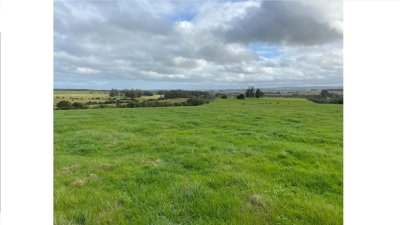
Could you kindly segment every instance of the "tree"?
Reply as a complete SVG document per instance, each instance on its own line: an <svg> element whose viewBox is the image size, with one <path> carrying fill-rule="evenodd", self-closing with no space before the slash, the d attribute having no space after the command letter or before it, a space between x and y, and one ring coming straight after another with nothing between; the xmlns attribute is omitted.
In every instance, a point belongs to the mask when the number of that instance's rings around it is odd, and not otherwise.
<svg viewBox="0 0 400 225"><path fill-rule="evenodd" d="M143 91L143 95L146 96L153 96L153 92L149 91Z"/></svg>
<svg viewBox="0 0 400 225"><path fill-rule="evenodd" d="M163 96L165 99L184 98L208 98L210 97L210 93L205 91L194 91L176 90L169 90L163 92Z"/></svg>
<svg viewBox="0 0 400 225"><path fill-rule="evenodd" d="M259 89L257 89L255 95L257 99L264 96L264 93Z"/></svg>
<svg viewBox="0 0 400 225"><path fill-rule="evenodd" d="M227 95L222 95L221 98L223 99L227 99Z"/></svg>
<svg viewBox="0 0 400 225"><path fill-rule="evenodd" d="M110 97L114 97L119 95L119 93L117 89L111 89L110 93L109 94Z"/></svg>
<svg viewBox="0 0 400 225"><path fill-rule="evenodd" d="M186 103L187 106L196 106L201 105L205 103L206 103L206 101L200 98L191 98L187 100Z"/></svg>
<svg viewBox="0 0 400 225"><path fill-rule="evenodd" d="M321 93L320 94L322 98L328 98L329 96L329 92L326 90L321 90Z"/></svg>
<svg viewBox="0 0 400 225"><path fill-rule="evenodd" d="M126 98L130 97L130 94L128 89L125 89L121 91L124 97Z"/></svg>
<svg viewBox="0 0 400 225"><path fill-rule="evenodd" d="M133 99L134 98L138 98L142 96L143 95L143 91L141 90L132 90L134 89L129 90L125 89L124 91L123 89L124 97Z"/></svg>
<svg viewBox="0 0 400 225"><path fill-rule="evenodd" d="M56 105L58 109L63 110L67 110L72 109L74 108L70 102L68 101L59 101L61 102L57 103L57 105Z"/></svg>
<svg viewBox="0 0 400 225"><path fill-rule="evenodd" d="M246 90L245 94L246 96L244 97L255 97L255 91L254 87L250 87Z"/></svg>
<svg viewBox="0 0 400 225"><path fill-rule="evenodd" d="M240 99L245 99L245 95L244 94L240 94L235 98Z"/></svg>
<svg viewBox="0 0 400 225"><path fill-rule="evenodd" d="M72 104L73 108L78 109L84 109L85 108L83 104L78 102L75 102Z"/></svg>

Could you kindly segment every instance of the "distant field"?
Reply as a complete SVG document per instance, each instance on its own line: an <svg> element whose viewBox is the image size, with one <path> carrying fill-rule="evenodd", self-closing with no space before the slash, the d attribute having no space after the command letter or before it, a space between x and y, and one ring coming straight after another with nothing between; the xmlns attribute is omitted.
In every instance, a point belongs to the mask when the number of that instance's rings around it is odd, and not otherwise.
<svg viewBox="0 0 400 225"><path fill-rule="evenodd" d="M265 98L244 100L228 99L218 99L208 104L194 107L140 108L125 108L82 110L54 111L54 224L60 224L250 224L300 224L343 224L343 218L343 139L343 107L337 104L317 104L304 99Z"/></svg>
<svg viewBox="0 0 400 225"><path fill-rule="evenodd" d="M97 98L102 100L106 100L109 98L109 94L107 92L103 91L54 91L54 102L55 104L63 100L72 101L72 100L80 102L83 102L92 101Z"/></svg>
<svg viewBox="0 0 400 225"><path fill-rule="evenodd" d="M108 92L106 91L61 91L58 90L54 91L54 99L53 104L54 102L54 107L61 101L65 101L85 103L90 102L88 101L103 102L112 99L116 99L116 100L125 98L122 96L116 96L111 98ZM158 99L162 96L156 94L152 96L142 96L137 100L142 101L152 99ZM91 107L95 107L98 105L96 104L92 105L91 106ZM108 104L111 106L115 106L115 104ZM183 101L187 99L182 100ZM178 100L173 100L176 101Z"/></svg>

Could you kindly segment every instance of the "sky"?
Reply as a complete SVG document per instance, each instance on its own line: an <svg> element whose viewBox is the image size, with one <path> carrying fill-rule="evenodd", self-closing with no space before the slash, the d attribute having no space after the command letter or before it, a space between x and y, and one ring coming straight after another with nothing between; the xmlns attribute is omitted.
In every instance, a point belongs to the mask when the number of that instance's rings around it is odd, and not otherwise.
<svg viewBox="0 0 400 225"><path fill-rule="evenodd" d="M164 89L233 89L254 86L262 88L317 86L342 86L343 78L343 29L342 0L320 0L244 1L152 0L123 0L119 1L103 0L80 1L70 0L56 0L54 4L54 88L105 89L117 88Z"/></svg>

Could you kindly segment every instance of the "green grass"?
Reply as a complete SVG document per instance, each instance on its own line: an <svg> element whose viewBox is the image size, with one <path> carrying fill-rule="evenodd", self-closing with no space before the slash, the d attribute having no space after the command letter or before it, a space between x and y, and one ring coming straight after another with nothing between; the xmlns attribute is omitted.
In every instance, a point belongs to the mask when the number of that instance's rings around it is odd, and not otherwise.
<svg viewBox="0 0 400 225"><path fill-rule="evenodd" d="M218 100L209 104L193 107L76 110L54 112L54 224L61 224L260 224L343 224L343 176L342 129L343 122L342 105L318 104L302 99L275 99Z"/></svg>

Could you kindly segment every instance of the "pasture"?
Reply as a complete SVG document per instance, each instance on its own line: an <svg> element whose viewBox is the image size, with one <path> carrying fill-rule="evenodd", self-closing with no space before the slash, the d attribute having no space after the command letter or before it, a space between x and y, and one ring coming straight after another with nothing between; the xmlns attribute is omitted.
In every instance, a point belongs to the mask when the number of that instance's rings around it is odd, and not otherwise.
<svg viewBox="0 0 400 225"><path fill-rule="evenodd" d="M228 98L215 100L208 104L192 107L124 108L54 111L54 224L66 224L241 224L314 224L343 224L343 132L343 106L336 104L317 104L304 99L286 98L269 98L240 100Z"/></svg>
<svg viewBox="0 0 400 225"><path fill-rule="evenodd" d="M116 103L108 104L99 103L111 100L122 100L126 98L122 94L117 96L111 97L109 95L109 91L89 90L79 90L75 91L67 90L55 90L53 97L53 106L55 109L58 102L63 101L68 101L72 103L77 102L84 104L91 102L97 102L100 104L92 104L87 108L95 108L101 105L105 105L108 107L116 107ZM140 102L150 100L156 100L163 96L156 94L152 96L142 96L138 98L134 98ZM179 102L183 102L187 99L175 99L171 100L169 99L167 100L161 100L159 101Z"/></svg>
<svg viewBox="0 0 400 225"><path fill-rule="evenodd" d="M89 101L99 100L103 101L108 100L109 96L108 92L106 91L67 91L58 90L54 91L54 105L55 105L59 102L64 100L67 101L71 101L76 102L85 103Z"/></svg>

